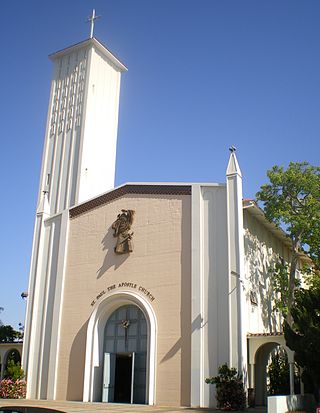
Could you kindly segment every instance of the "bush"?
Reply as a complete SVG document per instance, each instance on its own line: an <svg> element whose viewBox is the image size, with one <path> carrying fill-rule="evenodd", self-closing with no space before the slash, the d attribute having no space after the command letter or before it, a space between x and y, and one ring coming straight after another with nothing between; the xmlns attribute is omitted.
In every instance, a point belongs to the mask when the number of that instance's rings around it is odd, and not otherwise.
<svg viewBox="0 0 320 413"><path fill-rule="evenodd" d="M24 372L22 368L21 367L20 362L15 363L15 361L13 360L9 360L7 364L7 367L5 373L5 378L9 378L13 380L14 381L20 380L24 378Z"/></svg>
<svg viewBox="0 0 320 413"><path fill-rule="evenodd" d="M6 379L4 379L0 381L0 398L7 399L16 399L25 398L26 396L26 382L27 381L18 379L19 380Z"/></svg>
<svg viewBox="0 0 320 413"><path fill-rule="evenodd" d="M225 364L220 366L218 370L218 376L209 378L206 378L205 382L209 384L216 384L216 397L218 404L218 408L222 410L243 410L246 406L246 397L243 384L242 376L238 374L236 368L230 368Z"/></svg>

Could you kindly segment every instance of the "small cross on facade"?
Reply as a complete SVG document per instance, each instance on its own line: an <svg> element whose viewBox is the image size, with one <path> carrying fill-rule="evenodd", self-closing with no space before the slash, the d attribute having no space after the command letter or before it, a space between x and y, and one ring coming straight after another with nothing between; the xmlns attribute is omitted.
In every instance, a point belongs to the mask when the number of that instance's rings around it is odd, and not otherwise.
<svg viewBox="0 0 320 413"><path fill-rule="evenodd" d="M95 19L96 20L98 19L102 16L96 16L95 12L95 8L94 10L93 8L91 17L88 17L87 21L90 22L90 38L93 38L94 26Z"/></svg>

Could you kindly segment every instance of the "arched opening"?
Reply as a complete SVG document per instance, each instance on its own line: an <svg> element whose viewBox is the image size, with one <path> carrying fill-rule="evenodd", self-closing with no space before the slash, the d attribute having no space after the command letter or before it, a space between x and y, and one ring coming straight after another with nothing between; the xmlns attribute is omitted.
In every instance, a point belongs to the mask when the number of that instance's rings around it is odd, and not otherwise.
<svg viewBox="0 0 320 413"><path fill-rule="evenodd" d="M273 342L262 344L257 351L255 357L255 401L256 405L267 405L267 366L270 353L279 345Z"/></svg>
<svg viewBox="0 0 320 413"><path fill-rule="evenodd" d="M93 312L89 320L87 331L85 367L83 401L98 402L118 402L154 404L155 368L156 328L156 320L151 304L138 294L130 292L113 293L99 304Z"/></svg>
<svg viewBox="0 0 320 413"><path fill-rule="evenodd" d="M276 342L270 342L262 345L257 349L255 356L255 399L256 405L267 405L268 387L268 365L271 361L272 355L276 355L279 351L285 356L288 362L286 348L282 346ZM289 364L288 367L287 375L288 385L288 390L284 391L289 395L290 389L290 381ZM277 378L280 379L280 377Z"/></svg>
<svg viewBox="0 0 320 413"><path fill-rule="evenodd" d="M132 403L139 404L145 404L146 400L146 373L147 351L147 323L144 315L140 308L135 305L127 305L119 308L112 313L106 324L104 335L104 356L102 402L109 402Z"/></svg>
<svg viewBox="0 0 320 413"><path fill-rule="evenodd" d="M21 357L20 352L16 349L9 349L5 355L4 360L4 378L9 377L9 375L7 371L8 365L13 362L16 366L18 362L21 367Z"/></svg>

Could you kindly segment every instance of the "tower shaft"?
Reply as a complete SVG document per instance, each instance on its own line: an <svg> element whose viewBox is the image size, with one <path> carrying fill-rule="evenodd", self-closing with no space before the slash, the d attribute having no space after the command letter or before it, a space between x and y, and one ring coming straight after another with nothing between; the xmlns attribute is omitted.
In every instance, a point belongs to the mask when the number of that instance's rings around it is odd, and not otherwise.
<svg viewBox="0 0 320 413"><path fill-rule="evenodd" d="M54 73L51 88L43 162L39 192L40 203L43 190L47 192L50 209L50 214L56 214L74 205L85 201L114 187L119 97L121 72L126 69L111 53L95 39L90 39L79 44L49 56L54 63Z"/></svg>
<svg viewBox="0 0 320 413"><path fill-rule="evenodd" d="M68 212L69 208L112 189L114 185L120 80L121 72L126 70L125 66L93 37L83 42L49 56L54 63L54 69L50 96L36 217L30 271L23 354L23 367L27 376L27 398L55 399L59 345L59 329L61 317L69 219Z"/></svg>

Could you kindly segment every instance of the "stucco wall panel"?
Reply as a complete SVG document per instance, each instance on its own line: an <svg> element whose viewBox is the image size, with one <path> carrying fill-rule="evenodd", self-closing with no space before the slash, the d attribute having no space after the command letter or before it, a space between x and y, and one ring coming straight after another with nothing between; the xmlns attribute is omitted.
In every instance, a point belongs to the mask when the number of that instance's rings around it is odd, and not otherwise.
<svg viewBox="0 0 320 413"><path fill-rule="evenodd" d="M83 387L83 374L81 374L85 351L83 344L85 325L96 305L109 296L108 287L115 285L120 293L122 281L136 284L135 292L146 297L143 291L139 291L140 286L151 293L154 299L149 299L157 318L156 392L155 399L157 404L188 405L190 389L190 252L191 245L190 234L190 197L185 195L160 196L154 195L128 195L79 216L70 221L70 228L62 320L57 389L57 399L65 399L81 400ZM132 227L134 250L131 254L116 255L113 250L116 241L111 226L121 209L133 209L137 213Z"/></svg>
<svg viewBox="0 0 320 413"><path fill-rule="evenodd" d="M271 274L269 271L277 260L281 257L288 262L290 255L289 249L273 234L269 231L267 231L265 226L247 211L245 211L244 216L245 265L245 284L248 321L248 332L253 333L257 333L281 331L281 322L279 314L275 311L273 302L274 296L271 279ZM252 303L250 295L252 291L257 299L257 303Z"/></svg>

